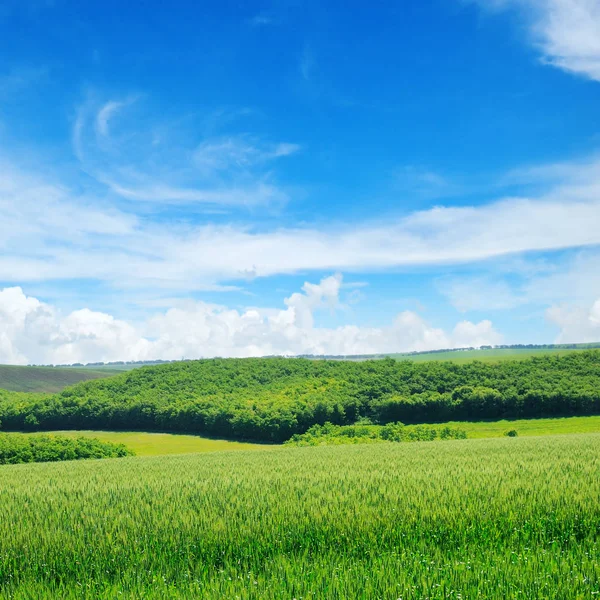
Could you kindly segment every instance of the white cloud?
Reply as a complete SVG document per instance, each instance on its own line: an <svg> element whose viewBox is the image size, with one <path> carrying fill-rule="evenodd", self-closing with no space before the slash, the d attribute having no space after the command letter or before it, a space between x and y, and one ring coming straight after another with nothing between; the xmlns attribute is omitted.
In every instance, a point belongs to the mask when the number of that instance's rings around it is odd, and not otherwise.
<svg viewBox="0 0 600 600"><path fill-rule="evenodd" d="M555 343L567 343L600 342L600 298L595 301L591 307L587 308L569 305L556 305L549 308L546 313L547 319L561 329Z"/></svg>
<svg viewBox="0 0 600 600"><path fill-rule="evenodd" d="M61 363L127 360L194 358L216 356L258 356L274 354L345 354L395 352L500 343L501 338L488 320L480 323L460 322L450 334L432 326L411 310L400 313L389 327L369 328L348 325L336 328L315 327L314 312L324 308L334 309L340 305L339 293L342 285L342 276L335 275L322 279L319 284L306 283L300 291L285 299L285 309L261 309L251 308L241 311L199 302L187 302L156 315L141 325L135 325L103 313L82 309L64 315L54 307L28 296L18 287L0 290L0 362L17 363Z"/></svg>
<svg viewBox="0 0 600 600"><path fill-rule="evenodd" d="M531 40L539 49L545 62L563 70L598 81L600 81L600 5L597 0L478 0L482 6L494 8L516 7L522 9L528 21Z"/></svg>
<svg viewBox="0 0 600 600"><path fill-rule="evenodd" d="M478 347L486 345L496 345L502 343L502 336L494 330L491 320L484 320L476 324L469 321L462 321L457 324L454 329L452 338L453 346L458 347Z"/></svg>

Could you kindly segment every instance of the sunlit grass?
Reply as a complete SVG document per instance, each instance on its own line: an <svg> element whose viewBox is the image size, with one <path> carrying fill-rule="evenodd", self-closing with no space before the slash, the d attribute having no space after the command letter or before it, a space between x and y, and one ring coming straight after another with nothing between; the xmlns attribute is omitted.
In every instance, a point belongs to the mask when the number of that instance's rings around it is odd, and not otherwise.
<svg viewBox="0 0 600 600"><path fill-rule="evenodd" d="M600 433L600 416L587 416L583 417L550 418L534 419L507 420L476 422L452 422L443 424L452 427L456 427L466 431L467 437L471 439L500 437L510 430L516 430L519 436L536 436L587 433Z"/></svg>
<svg viewBox="0 0 600 600"><path fill-rule="evenodd" d="M198 455L132 458L86 462L0 467L0 598L235 598L246 599L315 598L340 599L545 598L594 598L600 590L600 434L579 435L309 448L273 448L258 452L226 452Z"/></svg>
<svg viewBox="0 0 600 600"><path fill-rule="evenodd" d="M96 438L102 441L125 444L126 447L134 451L137 456L154 456L203 452L238 450L252 450L272 448L271 445L256 444L214 439L198 436L161 433L131 432L121 432L77 430L78 431L54 431L48 433L69 437L83 436ZM435 427L448 426L465 430L469 439L501 437L509 430L515 429L519 436L536 436L600 432L600 416L589 416L547 419L505 420L486 422L453 422L433 425Z"/></svg>
<svg viewBox="0 0 600 600"><path fill-rule="evenodd" d="M92 437L104 441L123 444L138 456L149 456L194 453L210 452L228 450L248 450L269 448L269 446L251 443L244 443L225 440L213 439L199 436L158 433L134 432L119 432L78 430L76 431L54 431L49 433L66 437Z"/></svg>

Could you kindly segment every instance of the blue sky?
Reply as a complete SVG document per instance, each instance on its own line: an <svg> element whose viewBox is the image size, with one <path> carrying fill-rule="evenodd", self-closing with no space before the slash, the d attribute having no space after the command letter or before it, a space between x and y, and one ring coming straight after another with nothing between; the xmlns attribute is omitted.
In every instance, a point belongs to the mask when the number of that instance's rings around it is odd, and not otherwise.
<svg viewBox="0 0 600 600"><path fill-rule="evenodd" d="M276 354L386 352L487 344L600 341L600 3L596 0L413 0L372 4L282 0L240 3L78 2L71 0L3 0L0 13L0 362L68 363L78 361Z"/></svg>

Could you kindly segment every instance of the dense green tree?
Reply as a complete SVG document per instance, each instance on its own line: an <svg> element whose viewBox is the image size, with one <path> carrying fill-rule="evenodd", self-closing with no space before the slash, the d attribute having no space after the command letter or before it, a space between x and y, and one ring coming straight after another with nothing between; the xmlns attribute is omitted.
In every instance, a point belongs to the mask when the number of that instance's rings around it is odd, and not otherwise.
<svg viewBox="0 0 600 600"><path fill-rule="evenodd" d="M100 429L127 429L190 432L233 438L280 442L317 424L351 425L366 417L379 424L401 421L410 424L442 422L455 419L467 420L600 414L600 351L592 350L563 356L549 355L521 361L509 361L492 364L475 361L463 364L436 361L421 363L388 360L348 361L273 358L263 359L217 359L165 364L140 368L114 377L76 384L55 395L21 394L0 390L0 419L5 430Z"/></svg>

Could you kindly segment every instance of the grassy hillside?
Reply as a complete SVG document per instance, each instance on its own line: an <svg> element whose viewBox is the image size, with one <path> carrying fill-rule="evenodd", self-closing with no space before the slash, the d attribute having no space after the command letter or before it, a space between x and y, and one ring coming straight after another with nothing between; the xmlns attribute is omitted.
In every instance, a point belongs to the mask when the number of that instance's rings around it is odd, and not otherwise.
<svg viewBox="0 0 600 600"><path fill-rule="evenodd" d="M0 598L237 598L267 600L285 598L371 599L516 598L591 598L600 591L598 556L600 509L600 434L535 438L451 441L438 443L299 448L170 457L126 458L116 460L0 467Z"/></svg>
<svg viewBox="0 0 600 600"><path fill-rule="evenodd" d="M379 424L401 421L408 424L462 420L477 421L507 418L551 417L600 414L600 350L520 360L491 363L414 362L387 360L358 362L346 361L315 361L303 359L221 359L185 362L137 369L111 378L81 383L50 397L20 396L0 391L0 421L6 430L94 429L160 431L195 433L224 438L282 442L314 425L329 422L346 426L366 417Z"/></svg>
<svg viewBox="0 0 600 600"><path fill-rule="evenodd" d="M0 389L21 392L53 393L62 391L66 387L76 383L93 379L109 377L121 372L113 369L57 367L43 367L0 365Z"/></svg>

